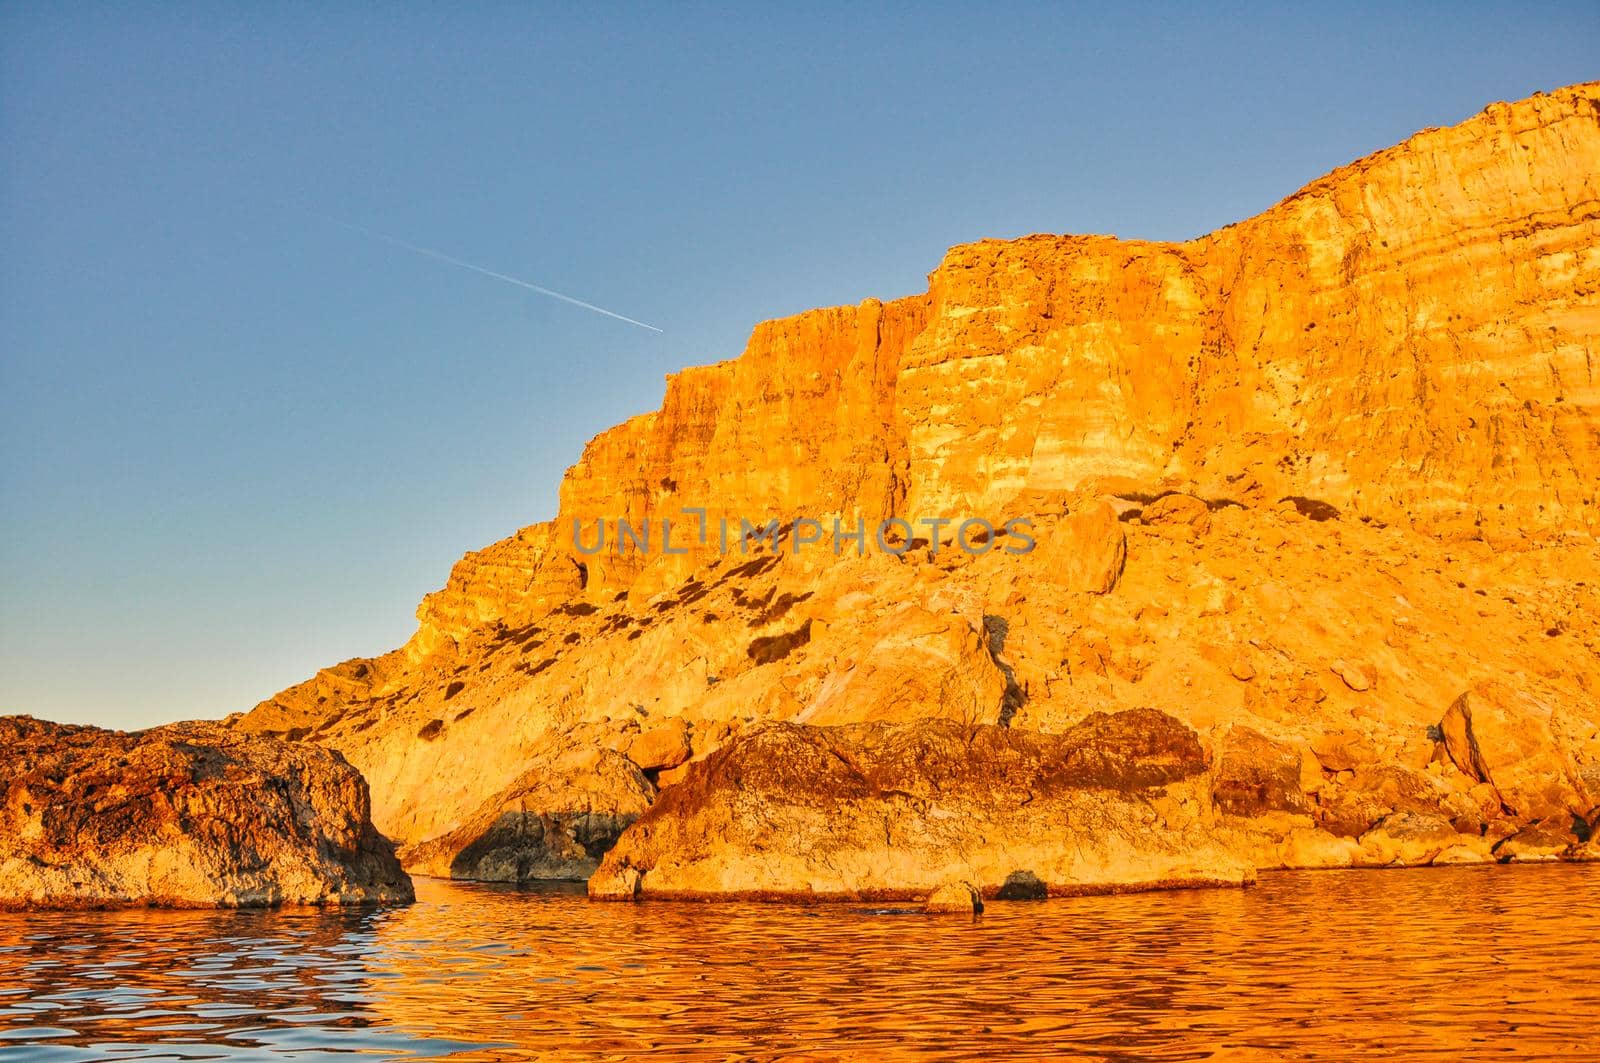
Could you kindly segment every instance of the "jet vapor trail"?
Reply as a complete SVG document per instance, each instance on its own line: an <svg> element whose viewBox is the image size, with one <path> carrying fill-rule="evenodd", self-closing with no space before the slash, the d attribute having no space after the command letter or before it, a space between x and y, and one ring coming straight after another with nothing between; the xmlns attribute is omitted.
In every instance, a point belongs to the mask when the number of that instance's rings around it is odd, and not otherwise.
<svg viewBox="0 0 1600 1063"><path fill-rule="evenodd" d="M441 252L356 224L311 211L305 212L331 224L383 241L392 245L490 277L654 332L663 333L663 329L539 285L482 267Z"/></svg>

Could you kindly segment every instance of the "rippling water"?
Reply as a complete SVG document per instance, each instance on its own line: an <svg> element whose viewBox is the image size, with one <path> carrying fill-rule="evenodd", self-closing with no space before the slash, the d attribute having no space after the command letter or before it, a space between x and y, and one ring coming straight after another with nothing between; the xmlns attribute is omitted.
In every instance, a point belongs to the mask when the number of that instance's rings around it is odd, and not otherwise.
<svg viewBox="0 0 1600 1063"><path fill-rule="evenodd" d="M420 880L415 907L364 911L0 913L0 1060L321 1058L333 1054L472 1059L611 1058L846 1060L883 1058L1230 1059L1266 1056L1357 1058L1595 1057L1600 1042L1600 865L1268 874L1257 888L994 904L973 920L884 908L589 904L582 896Z"/></svg>

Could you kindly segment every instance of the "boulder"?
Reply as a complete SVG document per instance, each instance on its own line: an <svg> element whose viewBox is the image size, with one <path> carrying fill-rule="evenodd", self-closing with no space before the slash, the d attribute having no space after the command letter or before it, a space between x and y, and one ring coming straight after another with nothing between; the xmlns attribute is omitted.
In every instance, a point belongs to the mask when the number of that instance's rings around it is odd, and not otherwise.
<svg viewBox="0 0 1600 1063"><path fill-rule="evenodd" d="M1163 496L1145 506L1140 515L1146 525L1188 528L1196 535L1203 535L1209 530L1211 523L1210 507L1202 500L1188 494L1172 493Z"/></svg>
<svg viewBox="0 0 1600 1063"><path fill-rule="evenodd" d="M930 914L981 914L984 908L980 892L970 883L962 881L945 884L933 891L926 901L924 911Z"/></svg>
<svg viewBox="0 0 1600 1063"><path fill-rule="evenodd" d="M1016 871L1008 875L995 894L997 899L1009 901L1028 901L1045 900L1048 896L1048 886L1031 871Z"/></svg>
<svg viewBox="0 0 1600 1063"><path fill-rule="evenodd" d="M621 837L591 881L593 897L614 896L616 877L630 867L641 872L640 890L646 897L924 900L932 889L959 880L996 893L1021 864L1053 894L1186 885L1239 885L1254 880L1254 866L1231 851L1211 821L1205 757L1196 733L1163 713L1144 709L1092 715L1063 734L1048 735L989 725L965 726L941 720L822 727L773 723L744 733L708 757L691 777L666 791ZM1151 814L1152 802L1165 798L1172 815L1159 819Z"/></svg>
<svg viewBox="0 0 1600 1063"><path fill-rule="evenodd" d="M693 766L694 761L688 761L673 768L660 770L656 777L656 787L663 788L674 785L686 779Z"/></svg>
<svg viewBox="0 0 1600 1063"><path fill-rule="evenodd" d="M400 850L401 861L413 873L467 880L516 882L587 879L623 830L648 808L656 790L637 765L613 750L561 743L537 755L518 779L493 797L461 826L439 837Z"/></svg>
<svg viewBox="0 0 1600 1063"><path fill-rule="evenodd" d="M1371 689L1373 682L1374 670L1369 666L1339 658L1330 665L1331 669L1351 691L1365 692Z"/></svg>
<svg viewBox="0 0 1600 1063"><path fill-rule="evenodd" d="M1453 795L1431 776L1396 765L1379 763L1362 767L1324 792L1314 813L1320 826L1338 836L1359 837L1384 818L1396 813L1413 813L1460 821L1456 827L1474 828L1478 825L1463 795Z"/></svg>
<svg viewBox="0 0 1600 1063"><path fill-rule="evenodd" d="M1459 844L1463 838L1446 819L1441 816L1410 812L1400 812L1388 816L1361 836L1359 840L1363 853L1363 862L1374 865L1424 866L1430 864L1442 853Z"/></svg>
<svg viewBox="0 0 1600 1063"><path fill-rule="evenodd" d="M1501 862L1548 862L1560 859L1575 843L1575 839L1541 827L1528 827L1502 840L1493 850L1494 857Z"/></svg>
<svg viewBox="0 0 1600 1063"><path fill-rule="evenodd" d="M1376 745L1369 739L1355 730L1317 735L1311 742L1312 750L1322 768L1330 772L1353 771L1360 767L1376 764L1378 757Z"/></svg>
<svg viewBox="0 0 1600 1063"><path fill-rule="evenodd" d="M960 615L946 610L939 612L918 601L899 605L864 635L865 648L858 660L834 668L820 686L801 720L816 725L834 725L888 719L943 718L965 723L998 723L1008 683L990 651L988 636Z"/></svg>
<svg viewBox="0 0 1600 1063"><path fill-rule="evenodd" d="M1114 588L1122 572L1126 557L1126 539L1115 510L1107 503L1101 502L1064 518L1041 538L1037 548L1045 560L1047 577L1066 591L1105 594Z"/></svg>
<svg viewBox="0 0 1600 1063"><path fill-rule="evenodd" d="M693 753L686 725L680 720L675 720L642 732L630 742L627 748L627 757L641 769L648 771L674 768L690 759Z"/></svg>
<svg viewBox="0 0 1600 1063"><path fill-rule="evenodd" d="M1361 845L1352 838L1335 836L1324 830L1300 827L1290 831L1283 841L1280 853L1281 866L1290 869L1320 869L1349 867L1361 861L1362 851Z"/></svg>
<svg viewBox="0 0 1600 1063"><path fill-rule="evenodd" d="M1459 836L1459 840L1447 846L1436 855L1431 862L1433 866L1469 865L1495 862L1495 858L1492 852L1489 839L1482 837L1463 836Z"/></svg>
<svg viewBox="0 0 1600 1063"><path fill-rule="evenodd" d="M1569 752L1563 748L1555 729L1555 709L1547 702L1499 682L1484 682L1463 693L1447 710L1439 726L1450 761L1470 779L1491 785L1507 814L1525 821L1586 812L1591 805L1589 794L1580 791L1581 775Z"/></svg>
<svg viewBox="0 0 1600 1063"><path fill-rule="evenodd" d="M1219 807L1225 812L1236 815L1253 816L1279 811L1295 813L1307 812L1309 806L1301 785L1301 755L1293 746L1270 739L1251 728L1236 726L1231 728L1224 739L1214 782L1214 792Z"/></svg>
<svg viewBox="0 0 1600 1063"><path fill-rule="evenodd" d="M589 898L596 900L630 901L637 900L641 893L643 873L637 868L620 865L599 870L588 879L587 890Z"/></svg>
<svg viewBox="0 0 1600 1063"><path fill-rule="evenodd" d="M1600 862L1600 839L1592 837L1587 841L1570 846L1563 852L1563 859L1572 862Z"/></svg>
<svg viewBox="0 0 1600 1063"><path fill-rule="evenodd" d="M92 908L129 906L232 907L410 902L413 890L388 841L372 826L367 784L338 752L298 742L243 734L215 724L188 723L129 733L47 722L25 717L0 717L0 907Z"/></svg>

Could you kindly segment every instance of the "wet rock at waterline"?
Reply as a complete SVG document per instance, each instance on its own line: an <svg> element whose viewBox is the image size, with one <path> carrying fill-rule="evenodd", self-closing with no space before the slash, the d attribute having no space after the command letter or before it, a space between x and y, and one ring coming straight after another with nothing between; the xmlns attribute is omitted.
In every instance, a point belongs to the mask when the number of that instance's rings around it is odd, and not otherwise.
<svg viewBox="0 0 1600 1063"><path fill-rule="evenodd" d="M128 906L223 907L411 901L414 892L389 843L370 823L367 784L339 753L312 745L243 734L215 724L186 723L129 733L52 723L27 717L0 717L0 906L83 908Z"/></svg>
<svg viewBox="0 0 1600 1063"><path fill-rule="evenodd" d="M1195 732L1154 709L1094 715L1062 735L1050 735L939 720L823 727L777 724L755 730L717 751L693 776L667 791L620 839L593 879L592 896L921 900L949 882L969 882L987 894L1001 889L1023 863L1050 894L1192 885L1241 885L1254 880L1254 868L1227 849L1210 796L1206 759Z"/></svg>

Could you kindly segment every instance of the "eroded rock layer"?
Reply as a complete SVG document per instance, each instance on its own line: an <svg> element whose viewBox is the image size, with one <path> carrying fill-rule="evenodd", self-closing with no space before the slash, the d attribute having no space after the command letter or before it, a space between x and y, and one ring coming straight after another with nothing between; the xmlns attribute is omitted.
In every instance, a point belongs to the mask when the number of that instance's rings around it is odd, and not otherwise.
<svg viewBox="0 0 1600 1063"><path fill-rule="evenodd" d="M223 907L411 901L413 890L390 845L371 825L366 782L338 753L316 746L242 734L213 724L179 724L133 733L50 723L26 717L0 718L0 906L61 907Z"/></svg>
<svg viewBox="0 0 1600 1063"><path fill-rule="evenodd" d="M1257 217L1185 244L1046 235L953 248L918 296L811 312L758 326L743 357L671 376L661 408L599 435L565 476L559 516L466 557L420 608L418 634L393 654L337 665L261 704L235 725L339 748L372 782L375 822L437 872L493 831L531 868L524 830L585 853L563 783L527 789L525 774L563 749L626 756L667 799L710 753L762 723L836 727L937 719L1060 736L1094 713L1152 707L1195 731L1207 762L1207 792L1237 853L1259 867L1514 859L1583 852L1600 802L1600 508L1600 186L1600 86L1590 84L1491 108L1330 173ZM833 519L873 526L889 517L1030 522L961 549L956 523L858 549L831 537ZM742 550L739 518L786 525L780 542ZM651 530L653 548L617 550L617 521ZM795 519L813 518L830 534L813 544ZM661 549L667 520L682 554Z"/></svg>
<svg viewBox="0 0 1600 1063"><path fill-rule="evenodd" d="M784 724L767 725L722 749L673 788L624 836L591 881L590 894L603 899L725 896L770 899L920 899L949 881L968 882L993 897L1009 882L1037 881L1046 893L1244 883L1255 880L1255 867L1229 849L1205 786L1207 761L1195 733L1162 712L1138 710L1092 716L1061 735L1043 735L989 725L966 726L948 721L857 724L835 728Z"/></svg>

